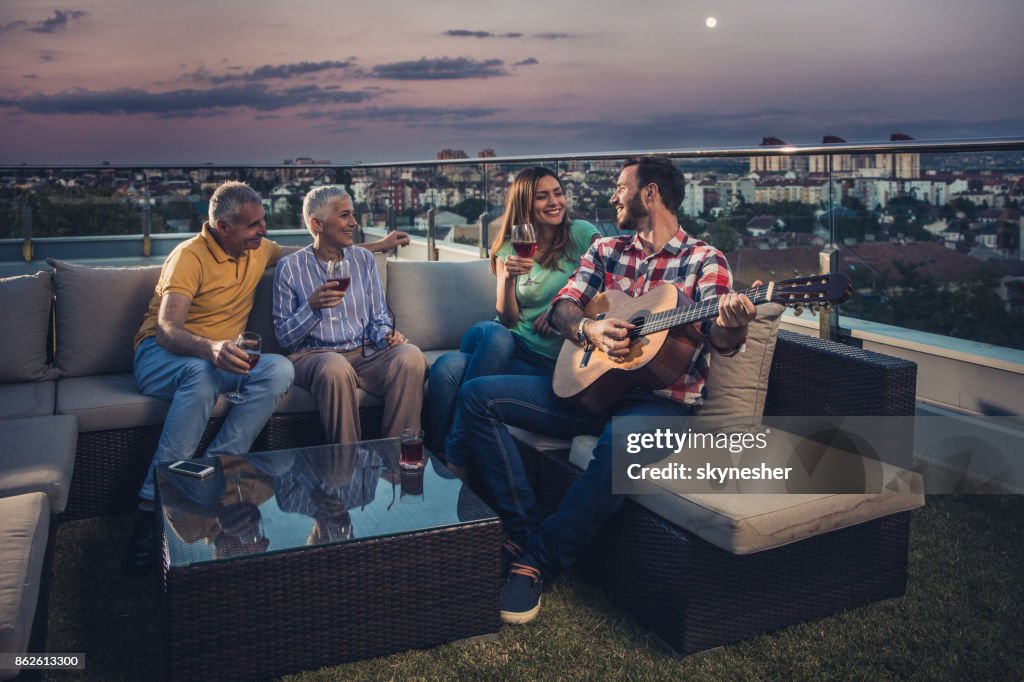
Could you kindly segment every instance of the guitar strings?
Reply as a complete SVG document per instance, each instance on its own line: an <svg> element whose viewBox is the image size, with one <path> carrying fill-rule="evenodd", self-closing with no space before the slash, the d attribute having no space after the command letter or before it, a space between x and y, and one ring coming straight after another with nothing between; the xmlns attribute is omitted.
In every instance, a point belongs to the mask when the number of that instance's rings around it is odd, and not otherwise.
<svg viewBox="0 0 1024 682"><path fill-rule="evenodd" d="M686 308L675 308L657 313L650 316L627 334L631 338L636 338L640 336L653 333L686 323L690 323L710 317L716 316L718 312L718 298L697 303ZM756 304L763 302L767 299L768 284L764 284L737 293L745 294Z"/></svg>

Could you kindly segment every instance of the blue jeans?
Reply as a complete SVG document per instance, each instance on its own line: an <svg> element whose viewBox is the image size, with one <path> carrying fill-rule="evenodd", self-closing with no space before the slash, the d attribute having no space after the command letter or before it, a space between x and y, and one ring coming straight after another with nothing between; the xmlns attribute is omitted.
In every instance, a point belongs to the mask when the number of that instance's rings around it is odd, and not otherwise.
<svg viewBox="0 0 1024 682"><path fill-rule="evenodd" d="M527 349L521 340L502 325L492 320L474 324L462 337L459 351L446 354L437 359L430 368L427 395L427 402L430 445L432 450L445 452L446 459L453 464L465 466L470 456L469 449L458 408L457 395L462 384L476 378L497 375L523 375L552 377L554 362Z"/></svg>
<svg viewBox="0 0 1024 682"><path fill-rule="evenodd" d="M171 401L159 442L139 495L144 500L155 500L154 477L156 464L191 458L198 447L216 400L220 394L235 389L241 376L220 370L207 361L196 357L177 355L161 347L151 336L139 344L135 351L134 372L138 390L145 395ZM290 361L281 355L265 354L248 376L244 388L246 402L231 407L222 427L207 449L206 455L240 454L247 452L274 410L279 399L292 385L294 370Z"/></svg>
<svg viewBox="0 0 1024 682"><path fill-rule="evenodd" d="M635 391L623 398L608 414L597 416L576 408L553 394L550 377L481 377L468 383L460 391L460 407L475 461L489 488L491 500L509 536L525 549L521 559L539 568L546 578L554 577L564 568L571 565L599 528L622 505L623 497L611 493L612 467L612 416L686 416L691 412L689 407L645 392ZM564 439L584 434L600 434L589 466L568 491L555 512L545 518L527 479L519 452L505 424Z"/></svg>

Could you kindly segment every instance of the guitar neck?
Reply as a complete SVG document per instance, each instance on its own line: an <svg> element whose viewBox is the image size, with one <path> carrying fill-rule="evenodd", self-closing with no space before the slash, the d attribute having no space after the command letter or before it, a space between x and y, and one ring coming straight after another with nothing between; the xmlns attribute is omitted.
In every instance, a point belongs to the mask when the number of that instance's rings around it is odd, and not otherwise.
<svg viewBox="0 0 1024 682"><path fill-rule="evenodd" d="M690 324L717 317L719 312L718 297L686 306L663 311L651 315L629 333L634 338L658 332L675 327ZM747 296L756 306L769 301L773 284L769 283L736 292Z"/></svg>

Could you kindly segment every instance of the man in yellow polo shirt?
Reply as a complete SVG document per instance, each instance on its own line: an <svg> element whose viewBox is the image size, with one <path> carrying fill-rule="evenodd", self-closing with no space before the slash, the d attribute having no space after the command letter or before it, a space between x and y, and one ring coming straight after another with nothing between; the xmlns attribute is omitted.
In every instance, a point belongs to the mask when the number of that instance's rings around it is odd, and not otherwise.
<svg viewBox="0 0 1024 682"><path fill-rule="evenodd" d="M251 370L245 352L234 342L245 328L253 304L256 288L265 269L296 248L283 247L266 238L267 230L260 196L245 183L229 182L218 187L209 201L209 218L199 235L177 246L166 259L150 305L135 340L134 374L139 391L171 402L158 445L139 495L140 502L132 538L122 564L127 572L145 572L155 561L156 545L153 530L155 464L189 458L195 453L218 395L235 388L241 375L248 375L245 385L245 402L232 406L219 432L205 452L210 455L246 453L283 394L288 391L294 376L293 366L284 356L265 354ZM376 252L408 243L408 234L396 232L366 247Z"/></svg>

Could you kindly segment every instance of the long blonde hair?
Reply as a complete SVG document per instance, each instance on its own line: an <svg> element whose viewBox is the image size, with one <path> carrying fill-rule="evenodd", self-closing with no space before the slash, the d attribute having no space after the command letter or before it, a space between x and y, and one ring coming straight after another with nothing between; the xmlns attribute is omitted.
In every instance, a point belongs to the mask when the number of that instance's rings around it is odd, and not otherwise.
<svg viewBox="0 0 1024 682"><path fill-rule="evenodd" d="M491 246L490 262L492 273L496 274L497 252L508 238L512 225L535 222L532 213L537 184L541 178L549 176L555 178L561 188L562 184L557 175L549 169L537 166L525 169L515 177L507 198L501 226ZM562 223L555 232L544 253L537 261L542 267L552 269L558 267L558 261L562 256L569 257L570 240L568 211L567 210Z"/></svg>

